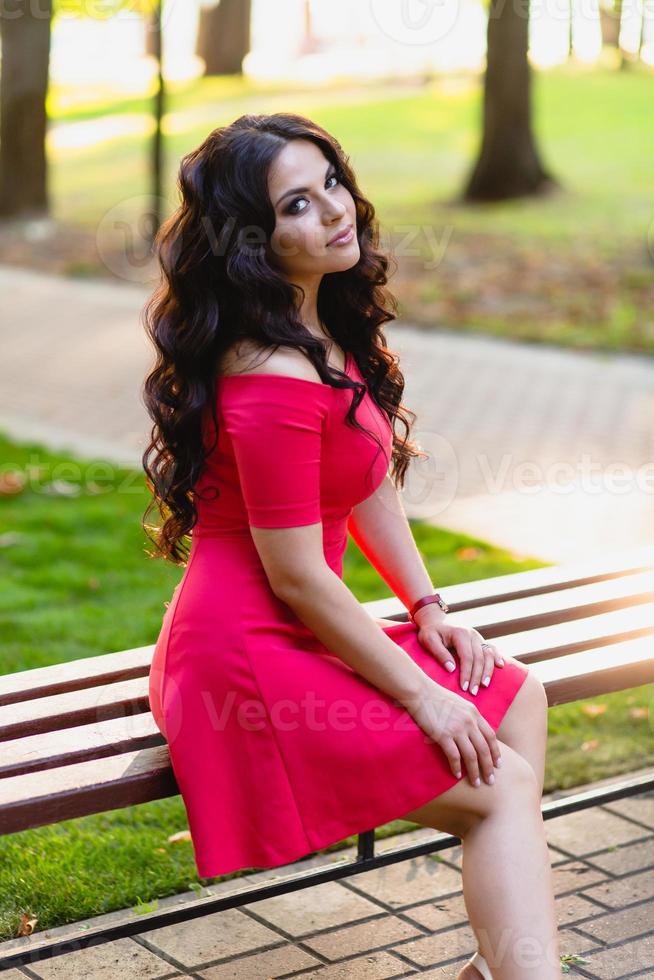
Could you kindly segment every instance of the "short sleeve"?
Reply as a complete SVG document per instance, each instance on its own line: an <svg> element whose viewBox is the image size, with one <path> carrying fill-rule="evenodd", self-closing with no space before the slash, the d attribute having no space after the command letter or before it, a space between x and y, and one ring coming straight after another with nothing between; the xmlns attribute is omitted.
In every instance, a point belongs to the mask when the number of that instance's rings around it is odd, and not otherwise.
<svg viewBox="0 0 654 980"><path fill-rule="evenodd" d="M243 499L251 526L263 528L299 526L320 522L321 447L323 427L328 411L331 387L297 378L278 375L232 375L223 379L220 402L222 423L230 439L237 467Z"/></svg>

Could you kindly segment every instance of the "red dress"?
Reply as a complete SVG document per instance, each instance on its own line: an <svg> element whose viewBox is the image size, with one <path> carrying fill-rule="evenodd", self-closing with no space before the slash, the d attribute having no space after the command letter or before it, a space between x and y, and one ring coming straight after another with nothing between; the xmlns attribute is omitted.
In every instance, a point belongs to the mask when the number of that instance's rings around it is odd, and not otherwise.
<svg viewBox="0 0 654 980"><path fill-rule="evenodd" d="M238 870L281 866L353 834L401 817L454 785L456 781L442 748L427 736L402 705L369 682L324 645L272 591L248 527L286 527L322 522L324 559L341 579L350 512L379 486L388 471L391 451L391 424L366 390L355 416L363 427L377 434L384 451L368 434L349 427L344 418L354 392L307 380L267 373L219 377L216 395L219 438L196 489L206 497L197 501L198 513L188 563L164 615L150 670L150 706L158 727L167 739L171 762L186 809L199 877L208 878ZM475 704L495 731L529 671L510 656L476 697L459 689L459 660L451 675L418 641L417 628L411 622L382 627L438 684ZM357 366L349 357L345 369L352 379L364 383ZM206 489L218 485L218 496Z"/></svg>

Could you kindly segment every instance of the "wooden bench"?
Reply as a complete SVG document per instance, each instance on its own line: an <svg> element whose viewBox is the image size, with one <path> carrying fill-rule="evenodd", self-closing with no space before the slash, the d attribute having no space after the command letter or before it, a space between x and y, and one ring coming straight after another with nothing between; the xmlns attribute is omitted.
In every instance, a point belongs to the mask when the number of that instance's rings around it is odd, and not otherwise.
<svg viewBox="0 0 654 980"><path fill-rule="evenodd" d="M179 794L165 743L148 708L148 673L154 646L149 646L6 675L0 679L0 831L5 834ZM478 628L485 638L495 640L500 650L527 664L544 682L550 706L654 682L654 546L611 555L602 561L592 560L485 579L444 588L453 621ZM262 886L243 888L176 908L170 908L54 941L39 933L6 943L0 953L0 968L7 968L96 943L129 935L366 870L451 846L460 839L439 833L417 844L401 845L375 855L374 827L359 833L357 859L287 875ZM587 792L563 795L543 805L544 819L653 788L654 775L620 780ZM372 616L406 621L406 610L395 597L364 604Z"/></svg>

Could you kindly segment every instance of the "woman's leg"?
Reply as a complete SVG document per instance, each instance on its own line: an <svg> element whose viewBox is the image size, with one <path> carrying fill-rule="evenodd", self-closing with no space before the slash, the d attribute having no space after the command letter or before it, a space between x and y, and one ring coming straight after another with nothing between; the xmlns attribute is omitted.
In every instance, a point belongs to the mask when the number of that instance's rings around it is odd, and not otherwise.
<svg viewBox="0 0 654 980"><path fill-rule="evenodd" d="M548 730L548 702L544 687L534 674L530 673L522 684L496 732L498 738L517 752L530 763L537 779L542 797ZM501 672L501 668L497 668L494 674L494 679Z"/></svg>
<svg viewBox="0 0 654 980"><path fill-rule="evenodd" d="M495 769L495 784L474 787L465 776L454 786L425 805L404 815L405 819L460 836L463 847L462 878L466 909L480 948L495 980L561 980L551 867L540 806L539 784L531 764L509 746L502 745L502 766Z"/></svg>

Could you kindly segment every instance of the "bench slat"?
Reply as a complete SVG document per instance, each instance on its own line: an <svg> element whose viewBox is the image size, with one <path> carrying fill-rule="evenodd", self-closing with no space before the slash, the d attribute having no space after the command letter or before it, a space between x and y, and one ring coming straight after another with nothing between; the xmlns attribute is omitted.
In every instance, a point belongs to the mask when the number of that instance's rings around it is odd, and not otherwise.
<svg viewBox="0 0 654 980"><path fill-rule="evenodd" d="M38 735L19 737L2 743L0 778L17 773L66 765L70 763L164 743L148 707L142 713L128 714L121 713L112 719L60 730L52 729ZM551 647L551 665L546 676L557 703L640 685L654 680L654 667L647 664L647 649L654 647L654 635L649 634L641 641L617 642L611 645L592 643L592 629L580 642L594 669L584 667L586 678L580 678L574 665L582 661L572 659L572 653ZM147 678L132 682L132 703L144 704L147 700ZM122 685L108 685L119 698L118 705L126 703L120 696L124 691ZM61 717L55 709L51 724L55 726ZM532 670L549 661L543 660L529 665ZM501 649L506 653L506 641L513 638L500 639ZM522 660L524 655L517 651L516 659Z"/></svg>
<svg viewBox="0 0 654 980"><path fill-rule="evenodd" d="M148 673L154 650L154 644L128 650L88 657L71 661L7 674L0 677L0 706L26 700L128 679Z"/></svg>
<svg viewBox="0 0 654 980"><path fill-rule="evenodd" d="M4 741L0 753L0 778L22 774L104 757L111 754L117 754L166 743L149 711L127 717L118 717L105 721Z"/></svg>
<svg viewBox="0 0 654 980"><path fill-rule="evenodd" d="M475 626L487 639L556 623L566 623L605 612L635 606L654 601L654 570L643 573L606 582L599 582L537 596L516 599L449 614L451 622L460 625Z"/></svg>
<svg viewBox="0 0 654 980"><path fill-rule="evenodd" d="M448 586L445 592L455 612L531 595L541 595L599 581L613 580L654 568L654 546L646 546L595 559L556 565ZM154 644L123 651L99 655L24 671L17 671L0 677L0 706L31 698L42 697L101 684L113 683L147 674L154 650ZM406 609L396 597L364 602L364 607L373 617L406 619Z"/></svg>
<svg viewBox="0 0 654 980"><path fill-rule="evenodd" d="M644 637L636 640L595 648L553 660L536 663L529 667L545 685L550 706L595 696L654 682L654 638Z"/></svg>
<svg viewBox="0 0 654 980"><path fill-rule="evenodd" d="M445 586L440 590L454 611L460 611L477 606L533 595L539 595L601 581L614 580L626 575L637 574L654 568L654 546L646 546L608 555L604 558L552 565L537 569L497 576ZM396 596L370 601L364 605L373 617L406 618L407 610Z"/></svg>
<svg viewBox="0 0 654 980"><path fill-rule="evenodd" d="M159 799L178 794L179 790L170 765L167 745L48 770L46 774L32 773L0 780L0 833L10 833L86 815Z"/></svg>
<svg viewBox="0 0 654 980"><path fill-rule="evenodd" d="M0 779L0 833L6 833L178 794L166 744L154 747L46 770ZM544 683L550 706L654 681L653 639L645 638L593 649L529 666Z"/></svg>
<svg viewBox="0 0 654 980"><path fill-rule="evenodd" d="M505 648L507 639L513 634L520 633L520 652L513 654L519 659L528 657L530 664L540 660L537 631L558 624L581 623L589 639L577 639L578 644L599 647L597 632L589 624L589 618L608 608L615 612L635 601L650 610L654 594L654 571L620 578L611 582L599 582L537 597L532 596L451 614L451 622L476 627L487 639L494 639ZM0 741L78 726L125 715L130 716L149 710L148 693L148 677L144 675L128 680L19 702L0 708ZM565 650L558 651L550 645L546 653L546 659L563 654ZM609 637L604 637L601 642L608 642ZM638 611L638 605L630 607Z"/></svg>
<svg viewBox="0 0 654 980"><path fill-rule="evenodd" d="M514 657L527 664L581 651L590 648L654 634L654 602L628 607L597 615L503 635L494 640L501 652Z"/></svg>
<svg viewBox="0 0 654 980"><path fill-rule="evenodd" d="M148 708L148 674L155 645L151 645L8 675L0 679L0 832L6 833L178 794L166 745ZM445 594L452 607L451 621L476 627L486 637L495 639L503 651L523 661L544 682L550 706L654 682L654 546L605 557L450 586ZM373 617L406 620L406 611L397 598L363 604Z"/></svg>
<svg viewBox="0 0 654 980"><path fill-rule="evenodd" d="M81 725L116 717L136 714L149 710L148 689L148 677L138 677L131 680L25 701L0 708L0 741Z"/></svg>

